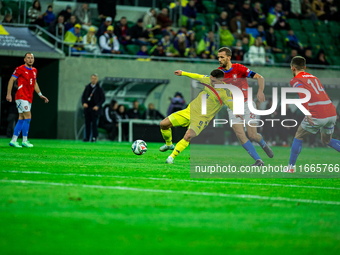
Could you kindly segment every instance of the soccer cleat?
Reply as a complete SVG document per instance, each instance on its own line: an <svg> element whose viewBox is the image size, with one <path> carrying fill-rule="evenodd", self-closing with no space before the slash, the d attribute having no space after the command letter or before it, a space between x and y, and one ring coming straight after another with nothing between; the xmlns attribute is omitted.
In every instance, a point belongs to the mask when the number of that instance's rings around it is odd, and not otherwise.
<svg viewBox="0 0 340 255"><path fill-rule="evenodd" d="M264 162L260 159L259 159L257 160L256 161L256 162L250 166L264 166Z"/></svg>
<svg viewBox="0 0 340 255"><path fill-rule="evenodd" d="M283 172L290 173L295 173L296 172L295 169L297 167L293 166L289 165L289 166L284 167Z"/></svg>
<svg viewBox="0 0 340 255"><path fill-rule="evenodd" d="M166 161L167 164L173 164L174 159L170 156L169 156Z"/></svg>
<svg viewBox="0 0 340 255"><path fill-rule="evenodd" d="M164 152L168 150L174 150L175 146L172 144L169 146L168 146L165 144L159 148L159 151Z"/></svg>
<svg viewBox="0 0 340 255"><path fill-rule="evenodd" d="M22 147L31 148L34 146L28 141L25 142L22 142Z"/></svg>
<svg viewBox="0 0 340 255"><path fill-rule="evenodd" d="M263 149L266 153L269 158L273 158L274 154L273 156L273 151L272 150L268 145L266 142L265 146L262 147Z"/></svg>
<svg viewBox="0 0 340 255"><path fill-rule="evenodd" d="M17 142L12 142L12 141L8 144L11 146L17 148L22 148L22 146L18 143L20 142L15 141Z"/></svg>

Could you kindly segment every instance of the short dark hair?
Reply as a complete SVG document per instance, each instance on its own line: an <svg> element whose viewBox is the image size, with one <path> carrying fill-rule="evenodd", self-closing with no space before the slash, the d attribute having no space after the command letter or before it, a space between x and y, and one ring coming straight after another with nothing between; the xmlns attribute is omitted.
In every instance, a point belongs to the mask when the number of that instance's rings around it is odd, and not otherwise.
<svg viewBox="0 0 340 255"><path fill-rule="evenodd" d="M218 69L214 69L210 74L212 76L216 78L224 78L224 72L222 70Z"/></svg>
<svg viewBox="0 0 340 255"><path fill-rule="evenodd" d="M227 56L232 56L232 52L230 48L226 47L223 47L219 49L218 52L225 52Z"/></svg>
<svg viewBox="0 0 340 255"><path fill-rule="evenodd" d="M29 52L28 52L26 53L25 52L24 59L27 55L28 54L30 54L34 56L33 53Z"/></svg>
<svg viewBox="0 0 340 255"><path fill-rule="evenodd" d="M294 56L291 62L291 66L294 66L297 70L301 70L305 69L306 63L306 59L303 57L299 56L295 56L295 58Z"/></svg>

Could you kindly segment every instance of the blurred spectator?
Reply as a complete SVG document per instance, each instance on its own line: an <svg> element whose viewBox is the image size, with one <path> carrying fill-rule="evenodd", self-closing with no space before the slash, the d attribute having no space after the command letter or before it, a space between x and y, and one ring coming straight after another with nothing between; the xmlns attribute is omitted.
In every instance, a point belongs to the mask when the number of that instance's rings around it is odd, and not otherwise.
<svg viewBox="0 0 340 255"><path fill-rule="evenodd" d="M319 19L324 20L326 18L326 14L324 10L324 2L323 4L322 0L313 0L312 5L312 10L316 15L318 18Z"/></svg>
<svg viewBox="0 0 340 255"><path fill-rule="evenodd" d="M267 22L269 25L275 27L273 28L278 30L282 29L286 30L289 29L289 25L290 24L286 23L286 18L282 10L282 5L280 2L275 5L275 7L270 7L267 17Z"/></svg>
<svg viewBox="0 0 340 255"><path fill-rule="evenodd" d="M264 26L262 25L258 25L256 29L254 28L255 29L251 29L251 33L250 34L255 38L259 36L262 38L262 41L266 41L265 31L264 30Z"/></svg>
<svg viewBox="0 0 340 255"><path fill-rule="evenodd" d="M65 28L65 32L69 30L74 27L74 26L76 23L76 17L75 15L71 15L69 21L66 23Z"/></svg>
<svg viewBox="0 0 340 255"><path fill-rule="evenodd" d="M235 17L237 12L236 7L235 1L228 1L228 5L225 8L225 10L228 14L228 16L230 20L234 18Z"/></svg>
<svg viewBox="0 0 340 255"><path fill-rule="evenodd" d="M137 23L130 29L130 33L131 37L133 43L141 45L142 44L147 44L148 42L148 32L143 30L143 21L142 19L138 19Z"/></svg>
<svg viewBox="0 0 340 255"><path fill-rule="evenodd" d="M91 82L86 86L84 91L82 95L82 104L84 109L85 121L85 137L83 141L86 142L90 141L91 135L92 134L91 142L96 142L98 135L97 126L98 118L101 112L101 107L105 100L105 97L103 89L100 86L98 82L98 74L91 74Z"/></svg>
<svg viewBox="0 0 340 255"><path fill-rule="evenodd" d="M167 8L163 8L159 14L158 13L157 20L157 24L160 25L161 29L164 29L170 26L172 26L173 22L169 17L168 10Z"/></svg>
<svg viewBox="0 0 340 255"><path fill-rule="evenodd" d="M262 41L261 37L257 37L255 40L255 44L251 46L250 46L248 54L250 64L257 64L264 65L266 62L265 49L262 43Z"/></svg>
<svg viewBox="0 0 340 255"><path fill-rule="evenodd" d="M172 99L170 97L171 102L168 109L167 114L168 116L173 113L180 110L184 109L185 105L185 101L183 97L182 93L178 92L177 91Z"/></svg>
<svg viewBox="0 0 340 255"><path fill-rule="evenodd" d="M266 42L267 46L266 48L271 51L269 52L275 53L279 53L283 51L282 49L277 48L277 39L275 34L274 33L274 28L272 27L270 27L268 33L266 33Z"/></svg>
<svg viewBox="0 0 340 255"><path fill-rule="evenodd" d="M299 0L290 0L291 4L291 18L302 18L300 17L302 13L301 10L301 1Z"/></svg>
<svg viewBox="0 0 340 255"><path fill-rule="evenodd" d="M327 19L327 20L331 20L338 21L340 20L338 11L338 7L334 4L334 0L326 0L326 1L324 5L324 9Z"/></svg>
<svg viewBox="0 0 340 255"><path fill-rule="evenodd" d="M118 105L117 101L113 100L111 100L110 104L105 106L104 109L104 114L101 116L100 121L99 127L103 128L107 131L108 135L108 138L112 141L114 141L117 134L118 118L119 120L117 109L118 111Z"/></svg>
<svg viewBox="0 0 340 255"><path fill-rule="evenodd" d="M169 34L165 34L163 38L162 37L161 42L163 46L164 51L166 55L166 56L170 57L174 57L175 56L174 49L173 45L172 44L170 39L170 35Z"/></svg>
<svg viewBox="0 0 340 255"><path fill-rule="evenodd" d="M131 119L140 119L141 117L139 110L139 103L136 99L133 103L133 108L128 110L127 114L130 120Z"/></svg>
<svg viewBox="0 0 340 255"><path fill-rule="evenodd" d="M40 1L36 0L36 2L35 0L30 8L29 7L28 14L28 20L30 23L31 24L35 24L40 26L43 27L45 26L45 23L43 19L43 15L41 13L41 8Z"/></svg>
<svg viewBox="0 0 340 255"><path fill-rule="evenodd" d="M143 115L143 119L157 120L161 120L165 118L164 117L158 110L156 110L154 105L155 104L149 103L148 107L144 113Z"/></svg>
<svg viewBox="0 0 340 255"><path fill-rule="evenodd" d="M131 42L131 37L129 33L129 30L127 24L127 20L125 16L121 17L120 21L116 23L115 27L114 28L115 33L118 39L121 44L126 45Z"/></svg>
<svg viewBox="0 0 340 255"><path fill-rule="evenodd" d="M102 35L107 31L107 27L111 25L112 23L112 18L110 17L106 17L105 21L103 21L96 34L96 35L98 38Z"/></svg>
<svg viewBox="0 0 340 255"><path fill-rule="evenodd" d="M310 0L301 0L303 1L301 5L301 12L303 17L306 18L313 20L317 20L317 16L316 15L313 11L312 6L310 2Z"/></svg>
<svg viewBox="0 0 340 255"><path fill-rule="evenodd" d="M107 30L104 34L100 36L99 40L99 44L101 49L102 54L103 53L120 54L119 47L120 49L120 45L116 35L113 33L114 29L112 25L108 26Z"/></svg>
<svg viewBox="0 0 340 255"><path fill-rule="evenodd" d="M223 25L222 24L224 21L227 25L227 27L230 21L230 19L228 17L228 13L226 11L222 11L220 15L216 20L215 23L218 23L219 27ZM218 27L216 27L215 30L216 32L218 29Z"/></svg>
<svg viewBox="0 0 340 255"><path fill-rule="evenodd" d="M240 10L241 11L243 20L246 22L246 27L251 28L256 27L257 25L257 21L255 20L254 19L252 15L252 11L250 7L250 0L245 0Z"/></svg>
<svg viewBox="0 0 340 255"><path fill-rule="evenodd" d="M67 4L66 9L62 10L58 15L58 16L62 15L64 18L65 22L68 22L72 14L72 9L70 5L68 5Z"/></svg>
<svg viewBox="0 0 340 255"><path fill-rule="evenodd" d="M246 32L245 33L246 23L243 19L242 16L243 15L239 12L238 12L235 17L231 19L230 24L230 30L232 34L233 34L236 39L241 39Z"/></svg>
<svg viewBox="0 0 340 255"><path fill-rule="evenodd" d="M268 14L269 11L271 7L276 5L277 3L283 1L281 0L262 0L262 9L264 13L264 14Z"/></svg>
<svg viewBox="0 0 340 255"><path fill-rule="evenodd" d="M195 0L195 6L197 10L198 13L208 13L208 11L204 4L203 5L203 0Z"/></svg>
<svg viewBox="0 0 340 255"><path fill-rule="evenodd" d="M291 54L287 57L285 62L290 64L293 58L298 55L298 51L296 49L292 49L291 52Z"/></svg>
<svg viewBox="0 0 340 255"><path fill-rule="evenodd" d="M84 36L83 41L84 47L87 52L90 52L95 54L99 54L100 52L100 50L97 44L97 38L95 35L95 31L96 31L94 27L90 27L87 34Z"/></svg>
<svg viewBox="0 0 340 255"><path fill-rule="evenodd" d="M188 34L188 42L189 52L187 56L187 57L192 58L196 58L197 56L197 45L198 45L195 39L195 32L191 31L189 31Z"/></svg>
<svg viewBox="0 0 340 255"><path fill-rule="evenodd" d="M107 17L111 17L112 20L110 21L115 21L116 11L117 0L101 0L99 1L98 2L98 8L99 18L101 18L103 22ZM103 32L104 33L106 30L103 31Z"/></svg>
<svg viewBox="0 0 340 255"><path fill-rule="evenodd" d="M186 23L185 21L182 23L186 24L189 29L189 30L193 30L192 29L194 25L203 24L200 22L196 21L197 11L196 7L195 6L195 2L194 0L190 0L186 6L187 7L183 8L183 16L185 17Z"/></svg>
<svg viewBox="0 0 340 255"><path fill-rule="evenodd" d="M118 106L118 111L117 118L119 123L122 120L126 120L130 118L128 116L125 108L126 107L122 104ZM129 125L128 123L122 123L122 140L128 141Z"/></svg>
<svg viewBox="0 0 340 255"><path fill-rule="evenodd" d="M266 17L261 8L261 6L260 2L255 2L254 6L252 10L252 15L255 22L256 20L257 24L264 25L266 20Z"/></svg>
<svg viewBox="0 0 340 255"><path fill-rule="evenodd" d="M328 61L326 60L324 51L321 49L318 53L314 61L314 64L319 65L330 65Z"/></svg>
<svg viewBox="0 0 340 255"><path fill-rule="evenodd" d="M197 53L201 58L206 59L216 59L216 47L215 36L213 32L214 31L209 31L208 36L204 36L200 41L197 48Z"/></svg>
<svg viewBox="0 0 340 255"><path fill-rule="evenodd" d="M137 53L138 56L149 56L148 51L147 53L148 50L146 45L141 45L140 49Z"/></svg>
<svg viewBox="0 0 340 255"><path fill-rule="evenodd" d="M4 18L2 22L3 23L13 23L12 16L10 13L7 13L4 17Z"/></svg>
<svg viewBox="0 0 340 255"><path fill-rule="evenodd" d="M242 43L241 40L239 40L235 43L237 44L232 48L232 60L239 61L243 61L244 51L242 47Z"/></svg>
<svg viewBox="0 0 340 255"><path fill-rule="evenodd" d="M156 10L153 8L152 8L148 11L147 11L143 18L143 29L146 30L146 29L150 24L152 29L154 27L155 27L157 23L156 20Z"/></svg>
<svg viewBox="0 0 340 255"><path fill-rule="evenodd" d="M92 24L91 21L91 13L90 11L87 3L83 3L82 5L78 7L79 8L75 11L76 19L77 17L77 22L81 24L83 29L85 29L87 32Z"/></svg>
<svg viewBox="0 0 340 255"><path fill-rule="evenodd" d="M314 64L315 62L312 56L312 52L311 48L306 48L304 52L304 58L306 59L306 63L307 65Z"/></svg>
<svg viewBox="0 0 340 255"><path fill-rule="evenodd" d="M282 0L282 7L283 13L286 18L290 18L292 17L291 14L291 0Z"/></svg>
<svg viewBox="0 0 340 255"><path fill-rule="evenodd" d="M177 54L176 55L180 57L187 57L189 53L189 43L185 34L183 33L181 33L177 35L174 41L173 46L176 51Z"/></svg>
<svg viewBox="0 0 340 255"><path fill-rule="evenodd" d="M49 5L46 11L43 15L43 18L46 25L49 26L56 18L54 12L53 14L53 9L52 5Z"/></svg>
<svg viewBox="0 0 340 255"><path fill-rule="evenodd" d="M242 39L242 47L244 51L244 52L248 52L249 51L249 47L250 43L249 40L250 36L247 34L243 36Z"/></svg>
<svg viewBox="0 0 340 255"><path fill-rule="evenodd" d="M73 53L78 52L85 52L83 42L82 44L83 39L80 33L81 26L80 24L76 24L75 26L68 31L66 32L64 42L68 44L71 48L71 52ZM77 45L74 44L77 43Z"/></svg>
<svg viewBox="0 0 340 255"><path fill-rule="evenodd" d="M220 30L219 31L220 43L220 47L227 46L232 46L235 39L234 38L234 37L230 31L227 26L227 24L224 20L221 24Z"/></svg>
<svg viewBox="0 0 340 255"><path fill-rule="evenodd" d="M163 46L162 42L160 41L161 42L157 42L159 43L155 46L154 47L151 51L151 55L153 56L160 57L164 57L166 56Z"/></svg>
<svg viewBox="0 0 340 255"><path fill-rule="evenodd" d="M58 38L62 39L65 33L66 33L64 23L64 17L63 15L59 15L57 19L51 23L48 29L49 32L54 35Z"/></svg>
<svg viewBox="0 0 340 255"><path fill-rule="evenodd" d="M289 30L286 38L286 43L289 48L298 50L299 51L303 50L303 47L301 43L299 43L299 41L295 34L293 30Z"/></svg>

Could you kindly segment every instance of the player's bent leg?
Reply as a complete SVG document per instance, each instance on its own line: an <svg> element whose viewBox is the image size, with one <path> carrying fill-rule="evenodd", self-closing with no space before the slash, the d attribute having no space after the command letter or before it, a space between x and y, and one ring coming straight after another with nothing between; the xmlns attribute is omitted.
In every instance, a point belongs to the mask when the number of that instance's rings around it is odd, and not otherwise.
<svg viewBox="0 0 340 255"><path fill-rule="evenodd" d="M234 124L232 127L236 135L240 142L241 142L242 146L255 161L255 166L260 166L264 165L264 163L261 159L259 155L257 153L255 148L251 142L248 139L245 134L244 128L242 124Z"/></svg>
<svg viewBox="0 0 340 255"><path fill-rule="evenodd" d="M247 125L247 133L250 140L257 142L266 153L269 158L273 158L273 152L272 150L264 140L261 134L257 133L257 128L249 125Z"/></svg>
<svg viewBox="0 0 340 255"><path fill-rule="evenodd" d="M172 144L172 132L171 127L173 127L173 126L169 118L167 117L161 121L160 124L161 131L163 139L165 140L166 144L160 147L159 150L162 152L164 152L168 150L172 150L176 147Z"/></svg>
<svg viewBox="0 0 340 255"><path fill-rule="evenodd" d="M22 130L22 134L23 138L22 145L23 147L32 148L33 146L27 139L29 129L31 120L31 113L30 111L28 112L23 112L24 120Z"/></svg>
<svg viewBox="0 0 340 255"><path fill-rule="evenodd" d="M195 137L197 136L195 131L191 129L188 129L185 134L182 140L181 140L177 143L175 148L171 155L167 158L166 163L168 163L172 164L175 157L179 155L185 148L187 148L190 143L190 140Z"/></svg>
<svg viewBox="0 0 340 255"><path fill-rule="evenodd" d="M331 147L339 152L340 152L340 141L336 139L333 139L331 133L330 135L328 134L321 133L321 139L323 143Z"/></svg>
<svg viewBox="0 0 340 255"><path fill-rule="evenodd" d="M17 141L17 139L20 134L21 133L24 121L24 118L23 113L19 113L19 118L14 130L12 138L9 144L11 146L16 148L20 148L22 147Z"/></svg>

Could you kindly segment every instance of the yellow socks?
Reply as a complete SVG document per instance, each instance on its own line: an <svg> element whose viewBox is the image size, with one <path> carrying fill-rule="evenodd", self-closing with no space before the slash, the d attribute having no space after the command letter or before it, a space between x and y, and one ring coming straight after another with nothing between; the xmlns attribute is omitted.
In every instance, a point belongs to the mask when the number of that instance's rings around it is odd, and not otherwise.
<svg viewBox="0 0 340 255"><path fill-rule="evenodd" d="M170 127L169 129L165 130L161 129L161 131L163 138L165 141L167 146L170 146L172 143L172 132Z"/></svg>
<svg viewBox="0 0 340 255"><path fill-rule="evenodd" d="M188 147L189 144L190 143L185 140L184 139L180 140L176 145L175 148L170 156L173 158L174 158L180 153L187 147Z"/></svg>

